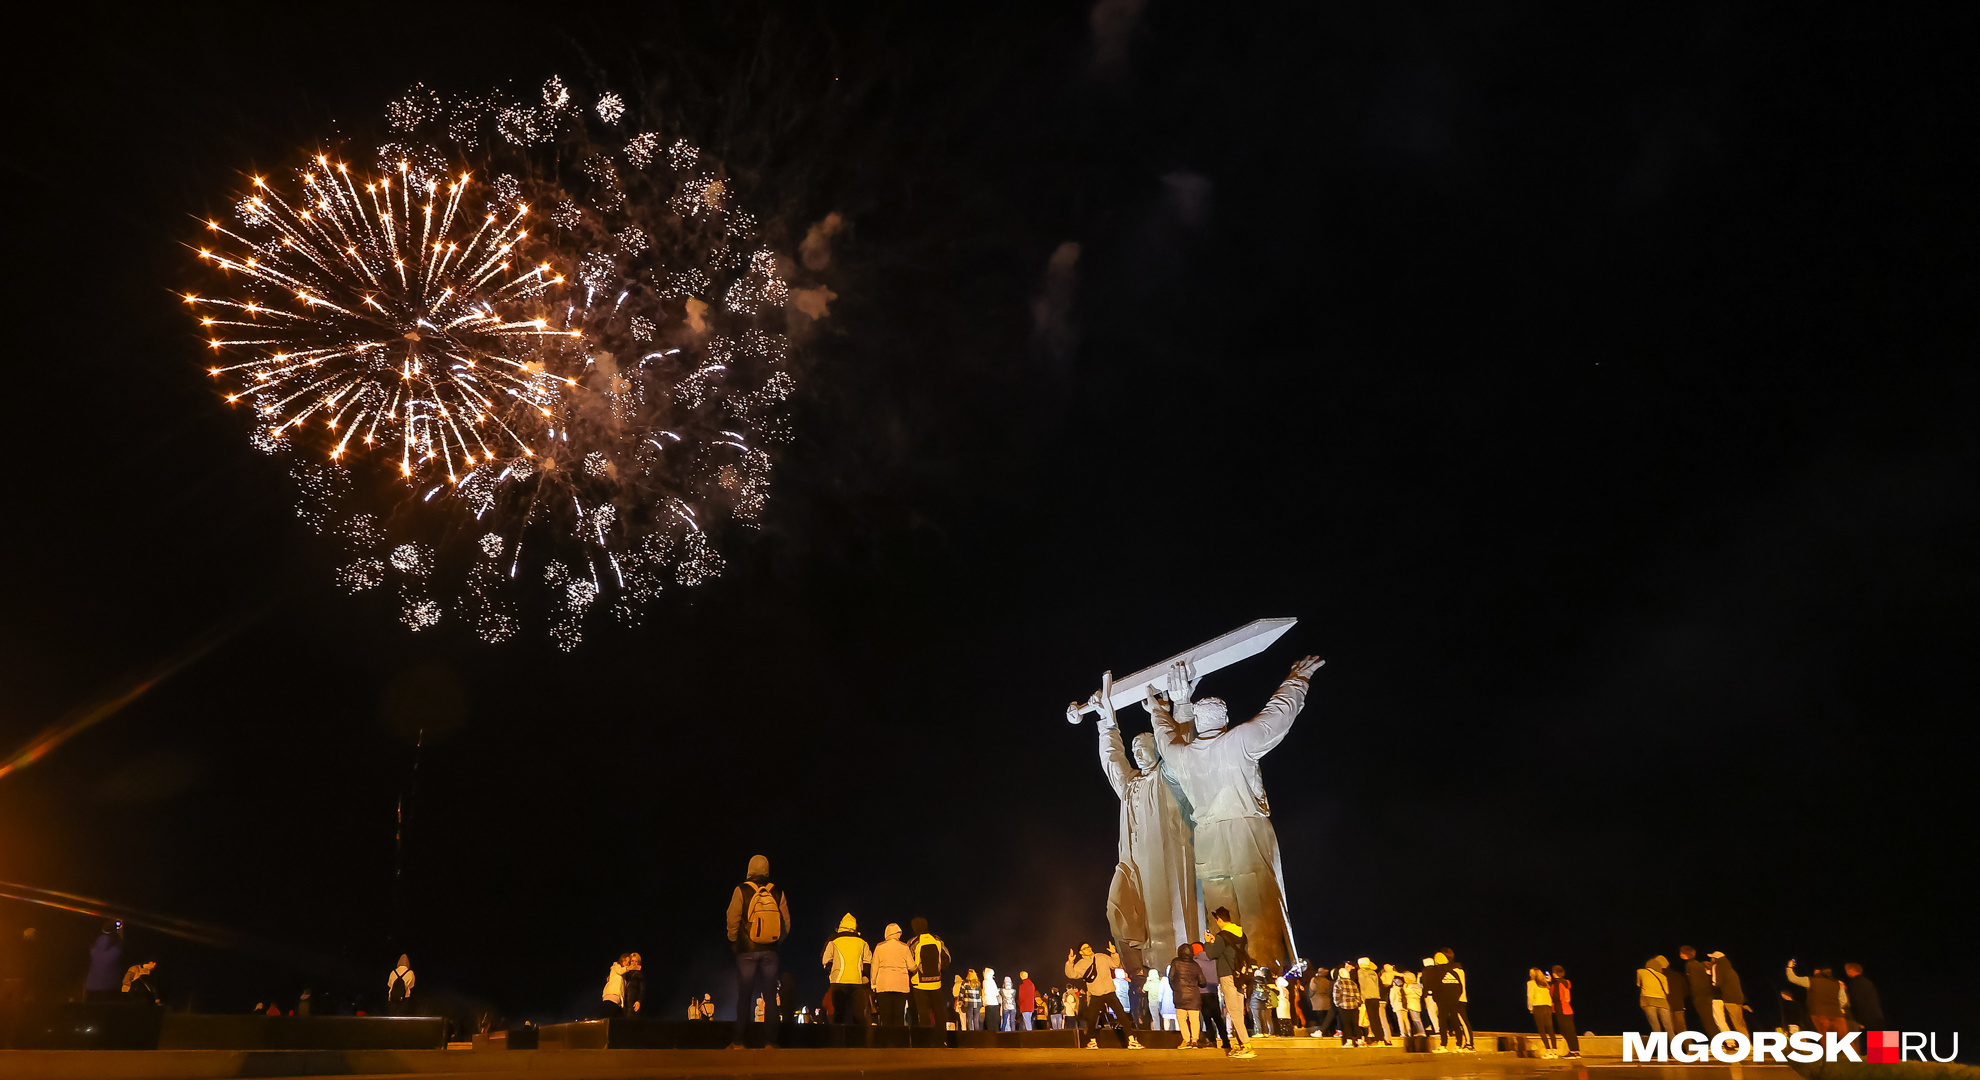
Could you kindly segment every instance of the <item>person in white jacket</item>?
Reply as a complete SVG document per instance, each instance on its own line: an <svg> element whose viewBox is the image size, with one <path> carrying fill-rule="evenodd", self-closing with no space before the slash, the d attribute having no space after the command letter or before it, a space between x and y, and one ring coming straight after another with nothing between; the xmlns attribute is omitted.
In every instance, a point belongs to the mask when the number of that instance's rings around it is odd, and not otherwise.
<svg viewBox="0 0 1980 1080"><path fill-rule="evenodd" d="M985 966L982 975L982 1012L977 1030L993 1031L997 1029L1000 1005L999 989L994 969Z"/></svg>
<svg viewBox="0 0 1980 1080"><path fill-rule="evenodd" d="M415 983L414 973L410 966L409 956L402 953L397 965L388 975L388 1003L386 1014L394 1016L412 1016L412 996Z"/></svg>
<svg viewBox="0 0 1980 1080"><path fill-rule="evenodd" d="M624 975L627 971L627 955L621 955L610 967L603 989L599 1017L603 1020L623 1016Z"/></svg>
<svg viewBox="0 0 1980 1080"><path fill-rule="evenodd" d="M896 923L888 923L885 929L884 940L872 951L871 984L876 999L880 1026L896 1027L903 1026L910 988L910 967L913 962L912 948L901 940L902 928Z"/></svg>

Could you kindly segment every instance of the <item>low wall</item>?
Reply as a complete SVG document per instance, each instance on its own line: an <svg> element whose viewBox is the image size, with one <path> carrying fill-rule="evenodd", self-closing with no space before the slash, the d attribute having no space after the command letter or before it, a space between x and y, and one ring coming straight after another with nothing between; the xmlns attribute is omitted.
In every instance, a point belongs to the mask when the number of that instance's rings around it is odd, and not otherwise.
<svg viewBox="0 0 1980 1080"><path fill-rule="evenodd" d="M445 1048L446 1023L440 1018L404 1017L301 1017L240 1014L179 1014L153 1007L102 1003L56 1003L19 1006L0 1014L0 1048L15 1050L424 1050Z"/></svg>
<svg viewBox="0 0 1980 1080"><path fill-rule="evenodd" d="M306 1017L224 1014L166 1014L158 1037L157 1048L168 1050L413 1050L444 1049L446 1045L446 1020L436 1017Z"/></svg>
<svg viewBox="0 0 1980 1080"><path fill-rule="evenodd" d="M790 1048L844 1048L877 1049L910 1047L976 1049L1074 1049L1084 1044L1082 1034L1069 1030L1040 1030L1025 1032L958 1031L897 1027L784 1024L776 1026L778 1045ZM719 1049L728 1046L736 1031L733 1023L705 1021L654 1021L611 1019L545 1025L538 1030L538 1048L545 1050L661 1049ZM1134 1031L1145 1048L1173 1049L1181 1046L1179 1031ZM750 1024L743 1043L751 1048L765 1045L771 1025ZM1124 1048L1126 1040L1109 1028L1092 1035L1103 1047Z"/></svg>

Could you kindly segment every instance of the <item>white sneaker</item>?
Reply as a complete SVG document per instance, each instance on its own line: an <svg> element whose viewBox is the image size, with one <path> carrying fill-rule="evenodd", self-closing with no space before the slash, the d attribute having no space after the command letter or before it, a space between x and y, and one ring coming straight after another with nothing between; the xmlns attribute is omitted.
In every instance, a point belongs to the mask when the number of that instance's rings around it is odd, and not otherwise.
<svg viewBox="0 0 1980 1080"><path fill-rule="evenodd" d="M1248 1046L1243 1046L1237 1050L1230 1056L1237 1059L1254 1059L1258 1055Z"/></svg>
<svg viewBox="0 0 1980 1080"><path fill-rule="evenodd" d="M1087 1041L1085 1049L1098 1049L1097 1039Z"/></svg>
<svg viewBox="0 0 1980 1080"><path fill-rule="evenodd" d="M1130 1035L1127 1048L1131 1050L1135 1050L1144 1049L1143 1045L1139 1043L1138 1038Z"/></svg>
<svg viewBox="0 0 1980 1080"><path fill-rule="evenodd" d="M1542 1059L1556 1059L1560 1056L1556 1053L1551 1051L1546 1051L1539 1055Z"/></svg>
<svg viewBox="0 0 1980 1080"><path fill-rule="evenodd" d="M1450 1053L1449 1047L1442 1045L1438 1045L1433 1048L1431 1052L1438 1054Z"/></svg>

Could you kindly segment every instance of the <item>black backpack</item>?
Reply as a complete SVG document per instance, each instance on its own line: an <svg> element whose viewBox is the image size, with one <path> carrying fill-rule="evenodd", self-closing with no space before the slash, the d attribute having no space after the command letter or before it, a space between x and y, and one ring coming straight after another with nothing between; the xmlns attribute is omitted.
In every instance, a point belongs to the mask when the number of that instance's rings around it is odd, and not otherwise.
<svg viewBox="0 0 1980 1080"><path fill-rule="evenodd" d="M919 947L917 959L919 970L918 978L926 982L940 982L944 967L942 959L943 948L939 940L930 935Z"/></svg>

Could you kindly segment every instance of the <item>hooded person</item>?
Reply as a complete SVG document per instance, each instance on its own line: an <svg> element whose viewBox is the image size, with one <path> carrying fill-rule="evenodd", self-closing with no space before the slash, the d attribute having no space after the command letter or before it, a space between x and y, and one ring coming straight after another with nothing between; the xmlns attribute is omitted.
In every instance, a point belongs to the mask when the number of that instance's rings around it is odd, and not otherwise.
<svg viewBox="0 0 1980 1080"><path fill-rule="evenodd" d="M402 954L398 959L397 965L388 975L387 1015L400 1016L412 1015L412 998L415 982L415 976L407 954Z"/></svg>
<svg viewBox="0 0 1980 1080"><path fill-rule="evenodd" d="M791 926L787 898L783 890L770 879L768 857L758 854L749 859L746 880L734 889L727 911L727 935L738 964L738 996L736 1028L730 1049L743 1049L749 1022L753 1019L756 999L762 997L766 1020L777 1017L778 945ZM766 1047L774 1047L778 1038L775 1023L766 1034Z"/></svg>
<svg viewBox="0 0 1980 1080"><path fill-rule="evenodd" d="M999 998L1002 1010L1000 1031L1013 1031L1017 1029L1017 1001L1016 990L1012 976L1006 975L1003 979Z"/></svg>
<svg viewBox="0 0 1980 1080"><path fill-rule="evenodd" d="M870 983L874 993L880 1026L902 1027L910 989L910 968L913 958L913 949L902 940L902 928L896 923L888 923L885 929L882 942L872 950Z"/></svg>
<svg viewBox="0 0 1980 1080"><path fill-rule="evenodd" d="M1153 734L1135 735L1131 748L1124 744L1112 704L1097 692L1088 702L1099 710L1096 728L1102 770L1119 801L1117 863L1109 888L1106 913L1110 930L1123 953L1136 969L1160 967L1181 943L1195 940L1199 908L1190 821L1174 781L1163 769Z"/></svg>
<svg viewBox="0 0 1980 1080"><path fill-rule="evenodd" d="M919 916L911 920L913 939L909 945L911 1024L916 1027L941 1028L950 1005L945 1001L943 974L950 960L950 954L941 938L929 932L927 921Z"/></svg>
<svg viewBox="0 0 1980 1080"><path fill-rule="evenodd" d="M1157 750L1168 775L1174 778L1192 820L1195 873L1204 909L1230 909L1233 921L1245 927L1252 959L1284 967L1298 956L1289 923L1281 856L1260 771L1260 760L1286 737L1304 704L1310 677L1324 662L1311 655L1297 662L1263 710L1246 723L1231 725L1226 704L1216 697L1192 703L1189 670L1180 663L1170 670L1166 700L1150 688L1145 703L1153 717Z"/></svg>
<svg viewBox="0 0 1980 1080"><path fill-rule="evenodd" d="M1202 1019L1204 982L1203 973L1194 956L1193 943L1185 942L1179 945L1176 956L1167 967L1166 976L1174 1005L1178 1028L1181 1032L1181 1045L1185 1048L1196 1046L1202 1039Z"/></svg>
<svg viewBox="0 0 1980 1080"><path fill-rule="evenodd" d="M1671 981L1667 973L1668 962L1665 956L1657 955L1649 959L1636 973L1636 983L1639 993L1639 1005L1652 1032L1674 1033L1672 1016L1669 1006Z"/></svg>
<svg viewBox="0 0 1980 1080"><path fill-rule="evenodd" d="M1715 1018L1724 1029L1737 1031L1743 1035L1749 1034L1745 1016L1747 1005L1739 975L1722 952L1714 951L1708 954L1712 962L1712 975L1715 992Z"/></svg>
<svg viewBox="0 0 1980 1080"><path fill-rule="evenodd" d="M1378 1040L1385 1044L1393 1041L1385 1007L1389 987L1382 979L1376 967L1369 957L1360 957L1356 962L1357 970L1356 974L1367 1015L1368 1038L1371 1043Z"/></svg>
<svg viewBox="0 0 1980 1080"><path fill-rule="evenodd" d="M835 1025L866 1024L864 991L874 960L874 950L858 935L856 918L848 912L839 922L837 931L827 942L821 956L821 964L827 971L832 1003L832 1017ZM898 926L893 928L898 938Z"/></svg>
<svg viewBox="0 0 1980 1080"><path fill-rule="evenodd" d="M998 1030L998 1019L1001 998L996 974L993 968L985 967L981 979L981 1011L977 1030Z"/></svg>

